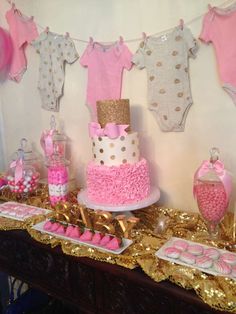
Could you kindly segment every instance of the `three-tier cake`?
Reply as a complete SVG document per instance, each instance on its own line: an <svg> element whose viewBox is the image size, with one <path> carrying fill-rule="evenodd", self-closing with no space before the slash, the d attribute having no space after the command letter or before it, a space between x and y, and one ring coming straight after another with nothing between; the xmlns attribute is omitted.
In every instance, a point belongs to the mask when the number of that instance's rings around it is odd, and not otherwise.
<svg viewBox="0 0 236 314"><path fill-rule="evenodd" d="M121 100L106 100L97 102L97 110L98 122L93 122L89 124L89 131L92 142L93 160L88 164L86 173L87 189L87 198L92 202L99 204L116 206L134 204L148 197L150 193L150 181L148 164L145 158L140 157L139 146L139 141L137 132L132 131L130 123L130 111L129 100L123 99Z"/></svg>

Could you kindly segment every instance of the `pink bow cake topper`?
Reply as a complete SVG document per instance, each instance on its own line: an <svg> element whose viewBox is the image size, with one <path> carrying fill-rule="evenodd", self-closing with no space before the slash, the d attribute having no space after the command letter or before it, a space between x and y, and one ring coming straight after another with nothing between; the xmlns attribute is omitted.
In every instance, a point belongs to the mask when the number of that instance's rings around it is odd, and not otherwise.
<svg viewBox="0 0 236 314"><path fill-rule="evenodd" d="M206 160L205 160L197 170L194 175L194 182L202 177L211 171L213 171L223 184L226 193L227 199L228 202L231 193L232 187L232 181L230 176L227 172L224 167L224 164L219 160L217 160L213 162ZM193 191L194 197L196 197L196 193L195 188L194 189ZM194 186L195 187L195 183Z"/></svg>
<svg viewBox="0 0 236 314"><path fill-rule="evenodd" d="M107 123L105 127L103 129L100 124L96 122L92 122L90 123L89 124L89 136L91 137L108 136L110 139L114 139L127 134L128 133L124 130L130 125L120 125L113 123Z"/></svg>

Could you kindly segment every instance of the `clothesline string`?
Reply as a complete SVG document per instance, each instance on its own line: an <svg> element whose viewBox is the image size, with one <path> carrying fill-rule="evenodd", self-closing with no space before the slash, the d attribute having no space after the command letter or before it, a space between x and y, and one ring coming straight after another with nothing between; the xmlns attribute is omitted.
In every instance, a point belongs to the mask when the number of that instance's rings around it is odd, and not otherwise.
<svg viewBox="0 0 236 314"><path fill-rule="evenodd" d="M155 37L161 35L161 34L170 32L175 26L169 28L152 34L148 35L148 37ZM205 13L200 15L199 15L192 19L186 22L184 22L185 25L189 25L195 22L203 17ZM142 40L144 38L142 37L137 37L139 38L135 38L126 40L123 41L126 43L138 42ZM222 7L232 4L230 3L234 3L235 0L227 0L222 3L222 4L216 6L218 7ZM79 38L70 36L70 37L72 40L88 44L89 42L88 40L84 40ZM45 30L47 28L36 22L36 24L41 30ZM99 43L104 44L110 44L115 42L113 41L107 42L99 41ZM6 0L7 3L11 5L14 3L14 2L10 0ZM23 13L21 14L24 16L25 16Z"/></svg>

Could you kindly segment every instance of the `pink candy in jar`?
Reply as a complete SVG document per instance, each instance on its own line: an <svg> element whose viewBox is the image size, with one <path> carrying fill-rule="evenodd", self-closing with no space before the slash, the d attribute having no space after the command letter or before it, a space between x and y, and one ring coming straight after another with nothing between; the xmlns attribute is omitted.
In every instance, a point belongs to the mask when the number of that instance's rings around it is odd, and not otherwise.
<svg viewBox="0 0 236 314"><path fill-rule="evenodd" d="M224 186L222 182L212 181L201 181L199 180L195 187L195 193L199 209L204 219L213 222L217 223L221 221L225 214L228 205L228 201Z"/></svg>
<svg viewBox="0 0 236 314"><path fill-rule="evenodd" d="M54 205L59 202L61 201L65 201L67 200L68 188L68 174L67 167L61 164L62 165L49 166L48 169L48 178L49 196L51 204Z"/></svg>
<svg viewBox="0 0 236 314"><path fill-rule="evenodd" d="M208 228L211 234L217 234L216 228L218 224L223 218L227 210L228 205L231 191L232 187L232 183L231 178L224 168L224 164L218 159L219 151L217 148L212 148L211 153L211 157L209 161L203 161L201 165L197 170L194 177L194 195L197 201L199 209L203 217L208 224Z"/></svg>
<svg viewBox="0 0 236 314"><path fill-rule="evenodd" d="M23 171L23 173L22 178L18 181L15 180L15 175L13 174L6 177L8 185L11 191L18 194L29 193L34 192L36 189L38 185L39 178L40 176L38 172L27 171Z"/></svg>
<svg viewBox="0 0 236 314"><path fill-rule="evenodd" d="M13 193L20 194L28 194L35 191L37 189L40 176L38 172L35 169L30 161L25 160L24 150L20 149L19 149L17 153L17 158L10 163L10 168L6 177L7 183L10 189Z"/></svg>

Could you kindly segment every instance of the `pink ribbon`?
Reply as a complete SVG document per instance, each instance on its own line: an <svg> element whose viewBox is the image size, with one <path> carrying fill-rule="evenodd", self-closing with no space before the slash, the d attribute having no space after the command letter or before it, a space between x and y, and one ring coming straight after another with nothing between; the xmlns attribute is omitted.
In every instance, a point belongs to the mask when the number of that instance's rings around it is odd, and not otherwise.
<svg viewBox="0 0 236 314"><path fill-rule="evenodd" d="M114 123L107 123L105 127L106 128L101 128L100 124L96 122L92 122L90 123L89 124L89 133L90 137L108 136L110 139L114 139L120 136L125 135L128 133L124 130L130 125L118 125Z"/></svg>
<svg viewBox="0 0 236 314"><path fill-rule="evenodd" d="M15 184L17 184L23 177L23 158L21 157L16 160L12 162L11 161L10 168L15 168L15 174L14 172L15 178Z"/></svg>
<svg viewBox="0 0 236 314"><path fill-rule="evenodd" d="M53 153L53 135L55 131L54 129L50 129L49 131L47 130L43 131L43 132L41 136L40 142L41 146L42 147L44 151L46 156L51 156Z"/></svg>
<svg viewBox="0 0 236 314"><path fill-rule="evenodd" d="M232 181L230 176L224 168L224 164L219 160L218 160L213 163L207 160L204 160L201 165L197 170L194 175L194 183L200 178L205 175L210 171L213 170L217 176L223 184L226 193L227 199L228 202L232 189ZM193 190L194 196L195 197L196 197L196 193L195 189Z"/></svg>

